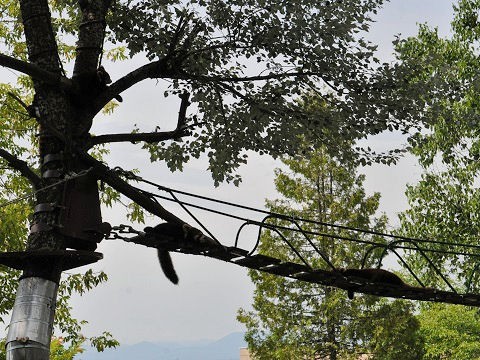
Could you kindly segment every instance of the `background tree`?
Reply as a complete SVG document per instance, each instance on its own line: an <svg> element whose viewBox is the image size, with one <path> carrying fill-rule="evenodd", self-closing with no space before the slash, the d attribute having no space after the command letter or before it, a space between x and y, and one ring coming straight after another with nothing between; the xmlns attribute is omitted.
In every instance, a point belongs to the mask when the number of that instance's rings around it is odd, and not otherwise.
<svg viewBox="0 0 480 360"><path fill-rule="evenodd" d="M421 332L421 328L422 324L415 315L416 311L415 304L397 299L393 302L382 300L376 305L372 316L364 320L365 331L369 333L365 336L368 340L367 348L374 359L391 360L404 358L409 359L422 359L425 352L425 334Z"/></svg>
<svg viewBox="0 0 480 360"><path fill-rule="evenodd" d="M419 316L420 324L420 332L425 339L425 354L424 359L429 360L437 360L448 358L462 360L478 358L480 354L479 338L478 338L480 323L478 309L462 306L458 306L446 304L431 304L422 310Z"/></svg>
<svg viewBox="0 0 480 360"><path fill-rule="evenodd" d="M480 139L478 122L479 116L479 72L478 47L480 2L475 0L460 0L454 7L454 17L451 36L442 39L435 29L422 25L417 36L398 41L396 49L401 68L409 70L409 85L420 89L422 105L419 115L422 131L414 134L410 139L413 154L417 157L424 171L420 183L406 188L410 209L401 214L401 232L407 236L440 240L445 244L424 244L437 252L429 254L439 268L450 277L451 281L466 285L474 271L478 259L474 256L461 257L450 252L469 249L456 246L456 242L477 246L478 222L477 218L479 193L478 183ZM416 270L427 283L445 286L434 271L419 254L411 254L410 258ZM471 290L478 290L478 279L474 276Z"/></svg>
<svg viewBox="0 0 480 360"><path fill-rule="evenodd" d="M348 299L345 291L277 276L252 270L249 274L255 286L252 312L239 311L238 319L247 326L246 338L250 349L258 359L287 359L314 358L315 355L332 359L357 358L360 353L373 354L383 359L418 359L422 352L421 342L416 333L419 324L412 315L412 308L405 303L398 301L392 303L369 296L361 296L352 301ZM303 157L284 158L285 169L277 169L275 183L278 192L282 195L281 199L267 202L268 210L290 216L295 219L312 219L320 223L301 223L303 230L323 235L316 235L311 239L335 268L360 268L365 244L341 241L327 234L357 237L348 230L340 229L333 231L323 224L327 223L357 228L371 229L378 232L384 231L387 221L386 215L375 217L380 197L379 192L367 197L363 187L364 175L358 175L353 163L342 163L328 156L324 148L320 148ZM286 243L281 240L275 231L267 230L261 238L258 252L287 261L300 262ZM329 266L307 242L301 233L292 231L285 234L289 242L297 249L313 268L332 270ZM380 237L373 235L366 235L361 239L382 242ZM289 226L287 221L279 221L280 225ZM367 262L366 267L374 265Z"/></svg>
<svg viewBox="0 0 480 360"><path fill-rule="evenodd" d="M419 183L408 186L406 193L410 208L400 215L400 233L411 237L441 240L443 244L426 243L421 246L436 251L427 253L431 259L453 285L462 291L478 293L479 289L476 249L455 245L461 243L473 246L478 246L478 213L479 209L478 162L480 140L478 123L479 115L479 81L478 43L480 31L479 13L480 2L476 0L459 0L454 7L454 17L451 34L448 38L441 38L435 29L422 25L417 36L397 42L398 59L411 71L411 83L422 92L423 111L418 114L422 117L423 131L415 134L411 139L412 151L417 157L424 171ZM465 359L478 357L478 343L474 334L478 333L478 310L465 307L437 304L423 304L420 309L421 332L425 339L426 360L446 358ZM445 283L421 255L407 252L407 260L425 284L437 287L446 287ZM471 256L460 256L454 253L459 251L475 254Z"/></svg>
<svg viewBox="0 0 480 360"><path fill-rule="evenodd" d="M480 203L480 193L476 179L476 171L460 162L447 164L444 171L426 170L418 183L407 187L406 193L409 204L409 208L399 215L401 224L399 231L403 234L414 238L433 239L443 243L423 243L422 247L433 251L426 253L433 263L451 283L460 287L461 291L477 292L479 288L477 271L478 258L474 246L478 245L478 214ZM446 284L424 257L415 252L407 252L407 260L421 280L429 286L446 287ZM460 255L461 251L473 256ZM457 244L468 244L461 247Z"/></svg>

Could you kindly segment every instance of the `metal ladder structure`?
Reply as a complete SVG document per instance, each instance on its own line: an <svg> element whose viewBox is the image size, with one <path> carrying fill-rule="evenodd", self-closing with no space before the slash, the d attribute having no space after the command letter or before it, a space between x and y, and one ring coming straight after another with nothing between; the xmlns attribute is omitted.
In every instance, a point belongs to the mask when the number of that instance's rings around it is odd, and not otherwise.
<svg viewBox="0 0 480 360"><path fill-rule="evenodd" d="M117 239L150 247L181 253L205 256L244 267L299 281L304 281L321 285L343 289L347 291L385 297L466 305L480 307L480 295L470 292L471 285L480 268L480 245L455 243L421 239L414 239L396 235L379 233L369 229L356 229L343 226L287 216L168 188L143 179L129 173L128 178L153 186L156 190L167 192L171 197L136 188L131 188L156 202L160 199L173 201L189 214L204 232L204 241L199 242L183 239L153 236L127 225L114 226L106 239ZM400 281L395 283L356 275L360 274L356 269L351 269L355 275L348 275L341 269L337 269L311 239L311 236L319 236L333 240L355 242L366 246L360 269L364 269L367 263L372 263L370 257L375 253L381 253L377 260L376 269L381 269L383 260L389 253L395 255L419 286L411 286ZM101 259L102 254L89 251L73 250L57 250L59 251L12 252L0 253L0 265L24 271L34 264L44 264L47 268L54 258L61 271L93 263ZM466 291L457 291L428 256L429 252L447 253L458 256L467 256L478 259L466 283ZM190 209L204 210L217 215L227 216L241 222L233 246L228 246L220 242L196 217ZM444 289L437 289L426 287L401 255L402 251L414 251L420 254L428 265L444 283ZM262 232L264 228L276 234L284 246L288 246L291 255L288 261L258 252ZM263 220L258 221L180 200L176 194L191 196L196 198L263 214ZM300 232L304 239L304 243L322 259L325 264L325 268L312 267L302 255L300 250L282 234L283 230ZM248 226L258 226L258 236L252 250L245 250L239 243L240 233ZM368 238L342 235L334 230L341 230L347 233L358 233L391 239L387 242L372 241ZM302 229L301 223L313 223L332 230L324 232L306 231ZM450 246L449 250L439 250L429 244ZM271 223L280 219L281 224Z"/></svg>
<svg viewBox="0 0 480 360"><path fill-rule="evenodd" d="M243 267L297 280L343 289L347 291L384 297L446 303L480 307L480 295L470 292L471 285L480 267L480 245L455 243L423 239L415 239L397 235L380 233L366 229L354 229L344 226L297 218L207 197L165 187L129 173L130 179L155 187L155 192L140 190L156 201L160 199L176 203L195 221L206 235L207 242L197 243L183 239L159 238L152 237L127 225L113 227L110 238L116 238L154 248L160 248L175 252L204 256L231 263ZM404 268L418 284L419 286L378 281L359 276L347 275L340 269L336 269L325 254L321 251L311 239L311 235L326 237L333 240L358 242L365 245L361 268L365 267L375 250L380 250L382 254L378 257L376 268L380 269L384 259L389 253L395 255ZM435 264L427 254L436 252L475 258L477 263L466 282L465 291L457 290ZM233 246L227 246L218 240L198 219L190 209L202 210L221 216L226 216L241 221ZM413 251L421 255L428 265L444 283L444 289L427 288L402 257L402 251ZM263 254L258 252L262 232L265 228L273 232L290 248L293 255L292 261L287 261ZM305 244L318 254L325 264L326 269L312 267L301 254L299 250L284 236L280 230L298 231L303 235ZM196 204L180 200L177 195L185 196L263 214L263 220L258 221ZM391 239L382 243L356 237L343 236L331 231L325 233L302 230L301 222L313 223L336 230L352 230L363 234L378 236ZM248 226L257 226L259 230L255 245L250 251L239 245L240 233ZM452 250L438 250L430 244L453 246ZM288 227L276 224L271 224L271 220L278 220L289 223ZM159 191L166 192L168 196L158 194ZM131 237L122 236L122 234L135 234Z"/></svg>
<svg viewBox="0 0 480 360"><path fill-rule="evenodd" d="M300 281L304 281L321 285L343 289L348 291L384 297L455 304L480 307L480 294L466 293L459 293L450 284L447 279L442 276L451 290L448 291L421 286L417 287L405 284L401 285L374 281L358 276L345 276L340 269L325 270L312 268L302 257L298 251L290 243L289 245L299 258L299 262L286 261L256 252L258 241L253 250L243 249L237 246L226 246L210 241L209 245L193 243L187 240L152 237L142 231L138 231L127 225L113 227L112 233L116 234L112 238L153 248L160 248L179 253L204 256L247 268ZM135 236L122 236L126 234L135 234Z"/></svg>

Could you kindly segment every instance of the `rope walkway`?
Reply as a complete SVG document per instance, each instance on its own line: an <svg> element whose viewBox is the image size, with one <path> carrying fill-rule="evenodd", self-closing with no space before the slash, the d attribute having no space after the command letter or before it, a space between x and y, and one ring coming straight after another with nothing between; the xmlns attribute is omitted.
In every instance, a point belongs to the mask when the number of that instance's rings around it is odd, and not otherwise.
<svg viewBox="0 0 480 360"><path fill-rule="evenodd" d="M385 297L423 301L438 302L480 307L480 294L459 294L454 289L447 291L423 287L416 287L405 284L401 285L373 281L357 276L346 276L339 270L331 270L315 269L306 264L296 263L261 254L253 254L249 251L235 246L208 245L193 243L185 240L180 242L176 239L162 239L147 236L144 232L134 230L131 226L123 225L113 228L111 239L121 239L127 242L135 243L154 248L161 248L174 252L209 257L243 267L297 280L338 288L353 292ZM120 234L133 234L137 235L132 237L123 236Z"/></svg>
<svg viewBox="0 0 480 360"><path fill-rule="evenodd" d="M131 180L141 182L167 193L170 197L135 188L140 193L154 200L161 199L175 202L197 223L204 233L203 240L189 240L160 236L150 236L127 225L113 227L108 239L118 239L154 248L176 252L204 256L231 263L240 266L296 280L344 289L351 294L355 292L385 297L466 305L480 307L480 294L470 293L471 284L480 266L479 260L467 280L465 293L459 293L430 258L429 253L437 253L476 258L480 257L480 245L427 239L420 239L378 232L370 229L361 229L280 214L189 193L165 187L143 179L130 172L115 169L118 173ZM335 268L327 256L312 239L312 235L333 241L345 241L365 245L360 270L350 269L344 270ZM238 229L233 246L227 246L218 240L199 220L190 209L201 210L243 222ZM423 258L433 272L443 280L443 286L446 290L427 288L402 257L399 251L415 251ZM401 280L389 282L388 278L363 276L368 272L395 275L381 269L382 262L389 252L395 255L417 283L418 287L405 284ZM290 252L289 261L258 253L261 236L264 229L271 231ZM67 250L48 255L60 259L63 267L67 269L97 261L101 258L101 254ZM46 254L35 252L25 253L4 253L0 255L0 264L23 270L29 263L47 258ZM178 198L177 194L254 212L265 217L260 221L196 204L183 201ZM252 249L246 251L239 243L240 234L248 226L258 226L258 236ZM86 175L91 169L76 174L72 174L59 182L12 200L0 204L1 208L28 198L72 179ZM316 253L325 264L325 269L316 268L310 265L307 259L312 259L310 255L305 257L305 246L312 253ZM295 232L303 237L302 245L293 244L289 237L284 235L284 231ZM316 225L323 231L302 229L302 224ZM366 264L376 263L376 269L364 269Z"/></svg>
<svg viewBox="0 0 480 360"><path fill-rule="evenodd" d="M141 192L154 200L161 199L177 203L204 231L206 241L202 242L158 236L153 238L126 225L115 228L111 238L117 238L151 247L182 253L206 256L240 266L289 278L347 290L351 294L355 292L385 297L466 305L480 307L480 294L470 293L471 285L480 265L479 260L467 280L465 293L458 292L428 254L438 253L479 259L480 255L480 245L475 244L428 239L422 239L378 232L371 229L362 229L301 218L254 208L173 189L154 183L122 169L116 168L117 173L128 179L154 187L157 191L153 192L137 188ZM361 269L347 269L347 272L336 268L312 239L312 235L333 241L346 241L365 245L361 263ZM243 223L238 229L233 246L225 246L200 222L190 209L196 209L237 220ZM404 250L418 253L429 267L443 282L444 290L425 287L421 280L401 255ZM382 262L389 253L395 255L402 265L417 282L418 286L406 285L399 277L397 281L390 281L386 278L365 276L368 271L379 272L397 276L382 269ZM258 253L262 229L270 230L291 251L288 262ZM193 203L180 200L177 195L190 197L222 205L263 214L264 218L260 221ZM257 226L259 230L255 245L251 250L244 249L239 243L240 232L248 225ZM305 246L318 255L325 264L326 269L312 267L303 255ZM295 246L283 232L296 232L303 237L303 244ZM302 229L303 224L317 225L323 231ZM115 229L120 233L137 234L129 238L115 233ZM364 269L373 262L376 269ZM165 192L170 196L159 195L158 191Z"/></svg>

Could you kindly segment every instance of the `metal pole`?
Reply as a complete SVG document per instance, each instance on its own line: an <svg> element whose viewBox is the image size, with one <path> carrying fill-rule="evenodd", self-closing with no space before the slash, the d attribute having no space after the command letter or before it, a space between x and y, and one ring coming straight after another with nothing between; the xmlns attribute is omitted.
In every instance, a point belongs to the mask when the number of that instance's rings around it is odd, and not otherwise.
<svg viewBox="0 0 480 360"><path fill-rule="evenodd" d="M58 283L38 277L28 277L20 280L6 342L6 360L25 360L29 359L42 360L49 360L49 350L52 333Z"/></svg>

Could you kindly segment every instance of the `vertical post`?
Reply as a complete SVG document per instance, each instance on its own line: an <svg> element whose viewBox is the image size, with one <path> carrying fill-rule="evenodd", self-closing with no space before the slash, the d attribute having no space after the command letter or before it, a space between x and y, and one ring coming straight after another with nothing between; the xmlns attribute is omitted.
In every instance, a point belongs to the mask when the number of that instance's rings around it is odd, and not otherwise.
<svg viewBox="0 0 480 360"><path fill-rule="evenodd" d="M62 271L96 261L100 258L92 252L102 237L98 237L97 227L102 222L95 179L87 179L87 196L83 197L83 180L51 186L73 171L79 172L85 169L76 160L73 147L79 139L72 141L73 137L83 138L90 128L92 119L85 116L79 106L75 107L70 96L58 86L33 77L35 92L34 103L35 115L39 124L39 152L41 172L41 186L49 186L48 191L37 192L36 205L32 219L26 251L22 254L13 254L10 262L23 272L18 288L8 333L6 347L8 360L48 360L49 356L58 285ZM18 0L20 8L29 61L43 69L62 77L63 72L48 0ZM79 28L79 42L87 49L93 48L94 52L87 50L84 56L77 51L76 70L95 71L104 40L105 16L111 0L70 2L72 7L78 3L82 9L83 17L89 25ZM87 209L94 214L86 217L78 216L77 209ZM87 250L88 254L72 253L65 248ZM81 7L88 6L89 12Z"/></svg>
<svg viewBox="0 0 480 360"><path fill-rule="evenodd" d="M28 277L20 280L6 342L6 348L7 360L25 360L29 359L42 360L49 360L49 350L55 310L56 297L58 289L58 283L38 277Z"/></svg>

